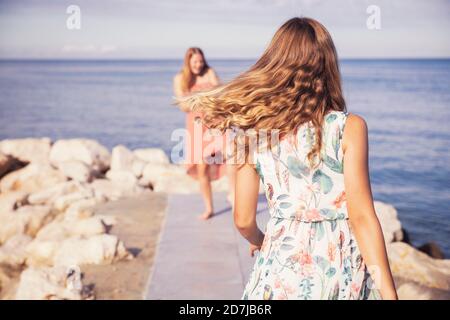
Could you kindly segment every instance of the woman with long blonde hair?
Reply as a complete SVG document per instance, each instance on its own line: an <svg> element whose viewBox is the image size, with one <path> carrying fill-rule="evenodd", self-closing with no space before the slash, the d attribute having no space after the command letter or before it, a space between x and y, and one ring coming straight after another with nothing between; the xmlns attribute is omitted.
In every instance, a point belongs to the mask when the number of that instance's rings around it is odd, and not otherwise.
<svg viewBox="0 0 450 320"><path fill-rule="evenodd" d="M201 123L202 117L202 113L197 111L191 111L185 108L183 104L180 104L180 110L187 112L186 123L188 137L185 150L185 162L187 166L187 174L196 179L198 179L205 206L205 210L199 217L203 219L208 219L214 214L212 194L211 181L221 178L226 173L228 174L229 186L229 191L228 200L232 205L234 198L234 187L235 167L231 165L225 166L224 162L225 158L225 149L226 145L225 136L216 136L208 135L209 132L207 127ZM215 70L209 66L201 49L196 47L191 47L186 52L182 69L173 79L174 91L176 97L184 97L190 94L210 89L218 86L220 82Z"/></svg>
<svg viewBox="0 0 450 320"><path fill-rule="evenodd" d="M368 170L368 134L365 121L361 117L347 112L342 90L336 50L330 35L323 25L311 18L292 18L282 25L261 57L250 69L229 83L214 90L189 97L181 101L184 105L204 113L204 121L209 127L224 130L233 127L253 131L242 139L245 162L239 166L236 179L234 222L239 231L250 243L250 252L252 256L258 251L254 267L244 291L242 299L397 299L382 232L374 208ZM260 181L264 186L270 213L270 219L263 233L256 224L256 208ZM252 148L252 140L256 133L258 145ZM276 134L265 137L270 130Z"/></svg>

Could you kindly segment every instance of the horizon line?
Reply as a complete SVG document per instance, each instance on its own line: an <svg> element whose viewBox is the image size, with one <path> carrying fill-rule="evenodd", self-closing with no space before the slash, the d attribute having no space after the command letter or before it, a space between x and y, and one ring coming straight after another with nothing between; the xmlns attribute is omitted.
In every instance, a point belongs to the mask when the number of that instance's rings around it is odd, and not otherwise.
<svg viewBox="0 0 450 320"><path fill-rule="evenodd" d="M110 57L106 58L98 57L76 57L72 58L60 57L19 57L21 58L13 57L0 57L0 61L178 61L183 60L183 57L177 58L166 58L156 57L144 58L126 57L122 58L116 57ZM450 56L426 56L422 57L343 57L337 59L339 60L450 60ZM228 60L226 61L235 60L241 61L248 60L256 60L260 57L211 57L206 59L209 61L213 61Z"/></svg>

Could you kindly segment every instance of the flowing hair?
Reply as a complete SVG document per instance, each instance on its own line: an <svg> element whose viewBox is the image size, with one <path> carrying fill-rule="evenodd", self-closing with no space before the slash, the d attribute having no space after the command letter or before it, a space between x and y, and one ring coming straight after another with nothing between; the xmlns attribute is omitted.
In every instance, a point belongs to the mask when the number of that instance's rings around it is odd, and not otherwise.
<svg viewBox="0 0 450 320"><path fill-rule="evenodd" d="M190 66L190 62L191 58L194 54L199 54L203 57L204 65L201 74L203 74L209 70L209 66L206 60L203 52L200 48L196 47L192 47L187 50L185 54L183 66L181 72L182 75L181 88L183 92L188 93L194 84L195 80L195 77L191 70Z"/></svg>
<svg viewBox="0 0 450 320"><path fill-rule="evenodd" d="M223 132L228 128L237 127L244 130L255 129L257 136L259 131L277 129L281 139L290 133L295 132L302 123L311 122L315 130L315 140L307 157L311 164L319 157L322 147L322 126L324 117L330 110L345 111L346 107L342 92L340 75L336 50L330 35L323 25L314 19L296 17L285 22L274 35L269 45L257 62L247 71L228 83L216 89L189 96L182 101L194 110L201 111L204 115L204 123L211 128L216 128ZM245 144L245 159L247 159L249 147L247 138Z"/></svg>

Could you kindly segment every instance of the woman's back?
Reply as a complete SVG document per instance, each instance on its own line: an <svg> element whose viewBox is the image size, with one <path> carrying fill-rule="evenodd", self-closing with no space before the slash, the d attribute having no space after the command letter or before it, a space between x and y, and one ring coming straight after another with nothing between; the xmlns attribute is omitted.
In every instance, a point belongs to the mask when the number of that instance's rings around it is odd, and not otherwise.
<svg viewBox="0 0 450 320"><path fill-rule="evenodd" d="M308 122L299 127L296 134L289 135L272 150L254 154L256 169L264 185L271 217L265 228L265 237L249 280L244 291L243 299L379 299L378 290L372 290L373 283L369 277L354 236L350 228L345 198L342 139L348 113L331 110L324 118L322 132L322 160L318 166L311 169L308 165L307 156L314 143L314 127Z"/></svg>
<svg viewBox="0 0 450 320"><path fill-rule="evenodd" d="M342 136L348 113L337 111L331 111L325 117L323 123L323 147L321 155L323 159L319 165L312 169L308 166L307 155L312 147L314 139L314 127L309 123L301 124L296 134L292 134L282 140L274 150L255 154L256 169L263 182L272 218L292 219L306 221L316 221L342 219L348 218L345 202L343 167Z"/></svg>

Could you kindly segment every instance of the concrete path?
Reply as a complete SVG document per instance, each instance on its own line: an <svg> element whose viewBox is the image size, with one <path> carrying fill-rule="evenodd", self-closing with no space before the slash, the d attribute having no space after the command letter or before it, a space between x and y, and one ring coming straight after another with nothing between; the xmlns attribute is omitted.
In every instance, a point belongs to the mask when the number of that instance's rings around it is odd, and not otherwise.
<svg viewBox="0 0 450 320"><path fill-rule="evenodd" d="M191 194L187 195L175 194L169 195L166 217L158 247L154 266L150 279L146 296L147 299L240 299L255 259L250 257L247 241L238 233L233 224L231 208L226 199L226 193L214 193L215 209L217 213L213 218L203 221L197 218L203 207L201 198L199 194ZM267 206L264 195L260 195L257 216L259 226L263 230L268 218Z"/></svg>

